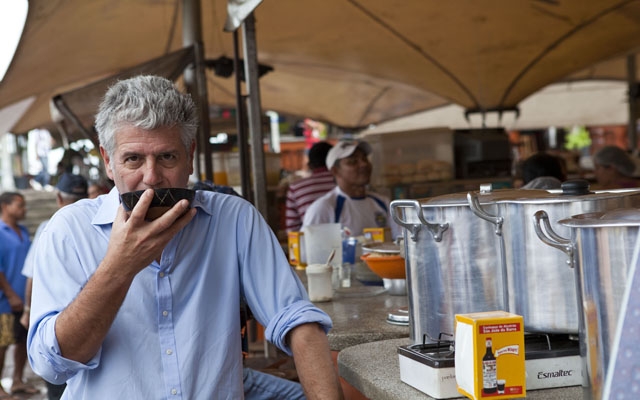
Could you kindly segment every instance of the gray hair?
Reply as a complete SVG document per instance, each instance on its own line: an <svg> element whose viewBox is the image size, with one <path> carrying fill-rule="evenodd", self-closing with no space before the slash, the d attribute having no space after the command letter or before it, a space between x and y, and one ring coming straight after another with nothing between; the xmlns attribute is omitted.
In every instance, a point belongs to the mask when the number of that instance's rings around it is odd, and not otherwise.
<svg viewBox="0 0 640 400"><path fill-rule="evenodd" d="M621 174L628 177L632 176L635 170L636 166L630 155L622 149L616 146L605 146L596 152L593 156L594 163L606 167L613 167Z"/></svg>
<svg viewBox="0 0 640 400"><path fill-rule="evenodd" d="M108 155L112 157L116 147L115 132L123 126L129 125L146 130L151 130L159 128L179 126L181 133L181 139L186 149L189 149L196 136L198 123L198 118L195 105L190 95L180 92L171 81L162 77L150 75L146 76L139 76L116 82L106 93L99 107L95 123L100 143L105 149Z"/></svg>

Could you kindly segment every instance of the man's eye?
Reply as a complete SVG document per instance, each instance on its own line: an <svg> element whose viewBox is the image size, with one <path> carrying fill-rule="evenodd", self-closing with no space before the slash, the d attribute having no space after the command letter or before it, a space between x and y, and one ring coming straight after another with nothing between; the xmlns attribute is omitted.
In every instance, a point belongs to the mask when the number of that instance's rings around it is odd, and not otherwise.
<svg viewBox="0 0 640 400"><path fill-rule="evenodd" d="M140 157L136 155L132 155L125 158L125 162L135 162L139 161Z"/></svg>
<svg viewBox="0 0 640 400"><path fill-rule="evenodd" d="M163 160L167 161L175 159L175 156L172 154L163 154L159 157Z"/></svg>

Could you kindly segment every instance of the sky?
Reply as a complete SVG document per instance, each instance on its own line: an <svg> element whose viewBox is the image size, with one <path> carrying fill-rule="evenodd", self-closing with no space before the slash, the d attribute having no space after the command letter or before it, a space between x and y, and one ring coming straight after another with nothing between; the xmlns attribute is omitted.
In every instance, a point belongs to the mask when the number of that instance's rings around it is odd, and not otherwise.
<svg viewBox="0 0 640 400"><path fill-rule="evenodd" d="M2 38L0 41L0 81L3 78L14 54L20 38L26 19L28 7L28 0L0 0L0 38Z"/></svg>

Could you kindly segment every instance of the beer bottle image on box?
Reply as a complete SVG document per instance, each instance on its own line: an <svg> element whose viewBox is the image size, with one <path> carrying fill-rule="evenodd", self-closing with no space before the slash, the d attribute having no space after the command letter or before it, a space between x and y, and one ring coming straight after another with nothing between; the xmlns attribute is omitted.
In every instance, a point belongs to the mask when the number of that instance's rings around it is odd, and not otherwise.
<svg viewBox="0 0 640 400"><path fill-rule="evenodd" d="M488 394L496 393L497 389L497 362L492 349L492 342L491 338L487 337L486 340L486 352L484 356L482 361L483 379L483 393Z"/></svg>

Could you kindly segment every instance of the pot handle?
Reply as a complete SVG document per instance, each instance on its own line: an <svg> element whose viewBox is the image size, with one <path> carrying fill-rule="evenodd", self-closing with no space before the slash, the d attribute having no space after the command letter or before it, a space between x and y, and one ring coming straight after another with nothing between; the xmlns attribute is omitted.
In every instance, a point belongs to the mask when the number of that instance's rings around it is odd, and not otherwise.
<svg viewBox="0 0 640 400"><path fill-rule="evenodd" d="M573 269L573 247L570 239L563 238L554 231L553 230L549 221L548 214L543 210L539 210L533 215L534 223L534 228L537 235L541 241L550 246L559 249L569 256L569 258L566 263ZM542 225L544 225L544 230L542 229Z"/></svg>
<svg viewBox="0 0 640 400"><path fill-rule="evenodd" d="M491 215L484 211L481 206L477 195L471 192L467 192L467 197L468 203L471 210L476 216L483 219L496 225L495 230L496 235L501 236L502 232L501 230L504 220L504 218L500 216L495 216Z"/></svg>
<svg viewBox="0 0 640 400"><path fill-rule="evenodd" d="M448 223L444 223L440 224L436 223L430 223L424 219L421 206L419 201L415 200L403 199L405 200L395 200L391 202L392 217L397 224L407 229L410 233L410 237L414 242L417 241L417 235L423 224L431 232L435 241L439 243L442 239L442 233L448 229L449 225ZM405 207L413 208L415 210L421 224L412 224L402 220L399 215L398 208Z"/></svg>

